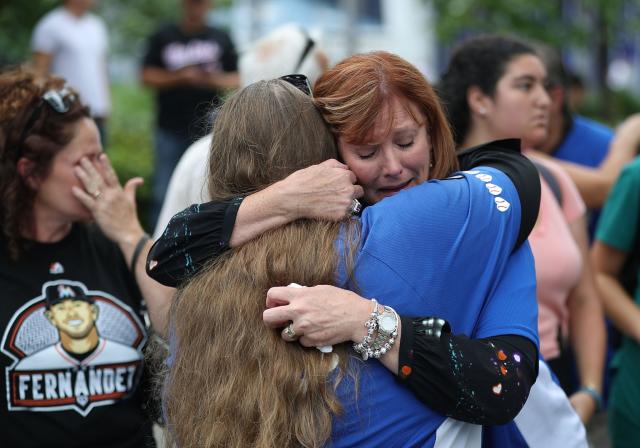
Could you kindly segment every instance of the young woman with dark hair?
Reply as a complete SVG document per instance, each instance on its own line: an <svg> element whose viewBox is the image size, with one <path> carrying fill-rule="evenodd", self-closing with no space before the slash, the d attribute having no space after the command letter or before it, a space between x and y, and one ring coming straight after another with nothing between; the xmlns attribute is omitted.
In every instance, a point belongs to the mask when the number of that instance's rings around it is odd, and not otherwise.
<svg viewBox="0 0 640 448"><path fill-rule="evenodd" d="M535 257L541 345L541 354L559 378L573 405L583 421L587 422L600 404L604 356L605 332L601 303L594 284L588 257L588 240L586 226L585 206L574 184L562 169L552 162L529 156L540 166L542 191L539 217L529 239ZM453 128L458 148L464 149L498 138L521 138L525 152L541 143L547 136L550 99L545 89L546 75L544 66L534 49L514 38L491 35L474 38L464 42L455 50L441 80L438 90ZM576 356L580 385L578 389L572 386L572 366L566 364L567 357L561 357L562 341L568 339Z"/></svg>

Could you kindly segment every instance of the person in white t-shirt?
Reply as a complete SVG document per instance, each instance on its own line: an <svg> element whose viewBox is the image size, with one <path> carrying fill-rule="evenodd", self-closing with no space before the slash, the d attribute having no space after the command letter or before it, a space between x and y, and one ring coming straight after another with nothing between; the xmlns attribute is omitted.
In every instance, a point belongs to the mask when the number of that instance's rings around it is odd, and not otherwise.
<svg viewBox="0 0 640 448"><path fill-rule="evenodd" d="M90 109L91 114L98 126L104 147L107 118L111 109L107 65L108 39L107 27L102 19L89 11L95 4L95 0L64 0L61 6L54 9L41 18L34 29L31 42L34 65L41 74L45 75L50 73L64 78L68 84L78 91Z"/></svg>

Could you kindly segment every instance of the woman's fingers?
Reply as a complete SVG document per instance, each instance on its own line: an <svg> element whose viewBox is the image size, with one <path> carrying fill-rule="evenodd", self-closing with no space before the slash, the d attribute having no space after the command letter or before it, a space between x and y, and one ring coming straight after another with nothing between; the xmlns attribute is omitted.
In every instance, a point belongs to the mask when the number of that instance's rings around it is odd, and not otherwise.
<svg viewBox="0 0 640 448"><path fill-rule="evenodd" d="M87 209L92 210L95 204L96 199L90 195L84 190L78 187L74 186L72 188L72 192L74 195Z"/></svg>
<svg viewBox="0 0 640 448"><path fill-rule="evenodd" d="M296 292L296 288L291 288L286 286L284 287L274 287L270 288L267 292L266 306L269 308L277 307L289 304L294 297Z"/></svg>
<svg viewBox="0 0 640 448"><path fill-rule="evenodd" d="M104 179L107 185L112 186L119 185L119 180L115 171L112 166L108 157L106 154L102 153L99 157L99 161L102 166L104 174Z"/></svg>
<svg viewBox="0 0 640 448"><path fill-rule="evenodd" d="M141 177L136 177L127 181L124 187L124 191L128 198L135 203L135 196L137 188L141 186L144 182L144 179ZM117 178L116 181L117 183Z"/></svg>
<svg viewBox="0 0 640 448"><path fill-rule="evenodd" d="M340 162L335 159L329 159L325 161L319 164L319 165L328 167L333 168L337 168L348 169L348 166Z"/></svg>
<svg viewBox="0 0 640 448"><path fill-rule="evenodd" d="M82 183L87 193L89 193L96 200L102 193L105 186L104 178L90 161L85 156L80 160L79 164L74 167L74 171L76 175Z"/></svg>
<svg viewBox="0 0 640 448"><path fill-rule="evenodd" d="M280 328L286 326L288 323L293 321L294 314L290 308L286 306L281 306L273 308L267 309L263 312L263 322L270 328Z"/></svg>

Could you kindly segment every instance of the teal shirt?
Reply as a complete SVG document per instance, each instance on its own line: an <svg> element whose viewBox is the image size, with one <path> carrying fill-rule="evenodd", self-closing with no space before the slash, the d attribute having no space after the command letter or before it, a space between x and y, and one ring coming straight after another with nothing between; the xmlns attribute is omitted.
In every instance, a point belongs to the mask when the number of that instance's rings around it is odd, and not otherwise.
<svg viewBox="0 0 640 448"><path fill-rule="evenodd" d="M640 237L640 156L624 168L619 178L610 193L600 218L596 234L596 239L620 251L629 252L633 251L636 246L635 238ZM610 400L610 407L631 421L640 422L640 346L637 342L625 337L622 345L615 355L612 366L617 372L614 378ZM636 305L640 308L640 285L636 290L634 296ZM640 434L634 434L634 438L640 439Z"/></svg>
<svg viewBox="0 0 640 448"><path fill-rule="evenodd" d="M596 234L596 239L618 250L629 253L635 248L636 236L640 231L640 156L623 169L616 183L610 193L602 212ZM640 305L640 291L636 288L635 295L636 300Z"/></svg>

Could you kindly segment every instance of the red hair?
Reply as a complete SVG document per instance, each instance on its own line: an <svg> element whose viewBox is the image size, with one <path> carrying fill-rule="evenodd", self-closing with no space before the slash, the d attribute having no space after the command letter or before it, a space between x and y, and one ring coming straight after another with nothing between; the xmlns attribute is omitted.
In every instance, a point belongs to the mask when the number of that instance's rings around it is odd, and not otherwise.
<svg viewBox="0 0 640 448"><path fill-rule="evenodd" d="M322 75L314 86L314 98L326 121L338 135L350 142L359 144L368 142L373 132L379 115L394 97L414 104L426 116L428 133L431 140L433 166L430 170L430 178L442 178L447 176L458 168L453 138L449 125L438 98L429 83L419 70L407 61L396 55L387 52L380 51L364 54L354 55L342 61ZM406 104L407 110L416 122L422 124L422 117L416 117L411 108ZM389 131L393 123L389 122Z"/></svg>

